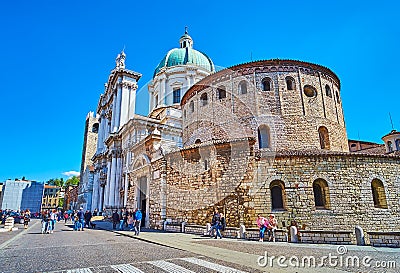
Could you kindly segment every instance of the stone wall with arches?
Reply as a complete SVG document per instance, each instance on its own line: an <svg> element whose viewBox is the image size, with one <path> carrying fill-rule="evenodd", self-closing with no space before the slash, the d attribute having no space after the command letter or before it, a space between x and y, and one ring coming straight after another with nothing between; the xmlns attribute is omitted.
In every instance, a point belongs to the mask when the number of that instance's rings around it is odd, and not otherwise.
<svg viewBox="0 0 400 273"><path fill-rule="evenodd" d="M255 147L257 141L248 139L241 142L249 142L249 150L242 149L237 156L232 156L232 148L229 143L200 144L167 155L162 159L152 162L152 169L158 176L153 176L150 195L156 213L149 215L154 227L162 227L162 219L172 219L178 222L183 221L196 224L204 224L211 221L212 212L216 208L225 213L229 226L237 226L241 223L248 227L255 227L257 214L266 215L274 213L278 220L278 228L286 228L293 219L309 230L354 230L355 226L360 226L366 231L387 231L400 230L400 179L399 168L400 158L395 156L342 153L332 153L298 152L294 154L279 153L271 157L257 155ZM373 183L377 179L384 187L378 190L384 195L385 205L378 205L374 199ZM160 216L162 204L159 199L162 194L165 199L164 207L165 215ZM275 199L281 193L281 200ZM206 159L208 166L204 166ZM201 169L200 173L194 171Z"/></svg>

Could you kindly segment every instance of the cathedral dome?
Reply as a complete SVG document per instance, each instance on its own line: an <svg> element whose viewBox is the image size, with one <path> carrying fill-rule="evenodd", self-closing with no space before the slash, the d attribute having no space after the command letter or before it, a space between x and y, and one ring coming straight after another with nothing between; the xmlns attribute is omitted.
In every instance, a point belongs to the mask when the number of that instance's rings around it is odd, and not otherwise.
<svg viewBox="0 0 400 273"><path fill-rule="evenodd" d="M180 39L180 48L175 48L170 50L161 61L154 72L153 78L160 72L162 68L167 67L171 67L179 65L193 65L198 66L210 72L214 72L214 65L211 59L205 54L192 48L193 46L193 42L192 38L188 34L186 30L184 35Z"/></svg>

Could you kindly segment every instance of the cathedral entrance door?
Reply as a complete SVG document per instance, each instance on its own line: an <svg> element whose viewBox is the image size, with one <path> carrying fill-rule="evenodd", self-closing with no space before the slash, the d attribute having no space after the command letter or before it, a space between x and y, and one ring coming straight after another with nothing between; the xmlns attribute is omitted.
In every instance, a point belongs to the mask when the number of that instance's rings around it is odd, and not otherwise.
<svg viewBox="0 0 400 273"><path fill-rule="evenodd" d="M142 217L141 226L144 227L147 221L147 210L146 212L147 204L147 177L145 176L143 176L139 178L138 183L139 186L138 207L141 211L142 213Z"/></svg>

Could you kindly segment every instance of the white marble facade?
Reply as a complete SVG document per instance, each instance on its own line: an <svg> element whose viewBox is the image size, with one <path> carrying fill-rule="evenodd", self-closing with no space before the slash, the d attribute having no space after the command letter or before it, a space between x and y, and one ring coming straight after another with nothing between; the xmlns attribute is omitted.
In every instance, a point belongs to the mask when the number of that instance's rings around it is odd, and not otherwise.
<svg viewBox="0 0 400 273"><path fill-rule="evenodd" d="M152 177L158 174L152 174L149 166L150 160L154 160L164 153L182 146L182 113L180 109L180 100L188 89L194 84L210 74L214 68L210 59L209 67L185 60L182 64L169 59L170 63L160 64L155 71L153 79L148 86L149 94L149 116L135 114L136 92L141 74L125 68L125 53L121 52L116 59L116 66L111 72L104 91L99 100L97 110L99 117L99 128L96 154L92 158L95 168L91 209L110 210L126 207L133 208L140 208L145 214L145 222L148 226L148 216L149 208L148 195ZM180 52L202 54L196 51L192 49L193 41L186 31L180 40ZM128 200L128 191L135 191L133 200ZM167 53L166 58L174 58ZM209 58L203 54L202 59ZM149 158L148 154L152 154L152 159Z"/></svg>

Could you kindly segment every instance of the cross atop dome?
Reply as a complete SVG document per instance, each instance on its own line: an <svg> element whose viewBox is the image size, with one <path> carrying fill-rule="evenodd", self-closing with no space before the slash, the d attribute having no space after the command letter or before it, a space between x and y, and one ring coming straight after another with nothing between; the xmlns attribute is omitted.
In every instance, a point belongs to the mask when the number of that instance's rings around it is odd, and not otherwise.
<svg viewBox="0 0 400 273"><path fill-rule="evenodd" d="M192 48L193 46L193 40L188 34L188 28L186 25L185 30L185 32L183 36L182 35L179 41L180 41L180 48Z"/></svg>

